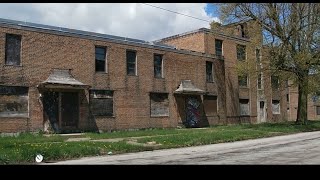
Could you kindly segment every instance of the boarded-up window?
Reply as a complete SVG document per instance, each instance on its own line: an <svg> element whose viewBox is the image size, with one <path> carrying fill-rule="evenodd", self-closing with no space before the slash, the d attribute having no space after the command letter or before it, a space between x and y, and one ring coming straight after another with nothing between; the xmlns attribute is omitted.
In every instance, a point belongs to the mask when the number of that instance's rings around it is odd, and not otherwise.
<svg viewBox="0 0 320 180"><path fill-rule="evenodd" d="M250 108L249 103L249 99L239 99L240 107L240 115L243 116L250 115L250 111L249 106Z"/></svg>
<svg viewBox="0 0 320 180"><path fill-rule="evenodd" d="M8 86L0 86L0 117L28 117L28 99L29 101L28 92L28 87Z"/></svg>
<svg viewBox="0 0 320 180"><path fill-rule="evenodd" d="M204 108L206 116L213 116L217 114L217 96L210 96L206 95L205 97L204 95L203 105L204 103Z"/></svg>
<svg viewBox="0 0 320 180"><path fill-rule="evenodd" d="M272 100L272 110L273 114L280 114L280 101L278 100Z"/></svg>
<svg viewBox="0 0 320 180"><path fill-rule="evenodd" d="M240 87L247 87L248 85L248 76L246 75L242 75L244 76L238 76L238 82Z"/></svg>
<svg viewBox="0 0 320 180"><path fill-rule="evenodd" d="M127 66L127 75L136 75L136 52L131 50L127 50L126 52Z"/></svg>
<svg viewBox="0 0 320 180"><path fill-rule="evenodd" d="M237 59L241 61L244 60L246 60L246 46L242 45L237 45Z"/></svg>
<svg viewBox="0 0 320 180"><path fill-rule="evenodd" d="M7 34L6 35L6 40L5 63L7 65L20 65L20 61L21 47L21 35Z"/></svg>
<svg viewBox="0 0 320 180"><path fill-rule="evenodd" d="M213 62L206 61L206 81L209 82L213 82L214 81L213 78Z"/></svg>
<svg viewBox="0 0 320 180"><path fill-rule="evenodd" d="M216 38L215 43L215 54L219 57L223 56L222 55L222 40L217 40Z"/></svg>
<svg viewBox="0 0 320 180"><path fill-rule="evenodd" d="M150 100L151 116L169 116L169 105L168 94L166 93L150 93Z"/></svg>
<svg viewBox="0 0 320 180"><path fill-rule="evenodd" d="M107 72L105 71L106 67L106 48L104 47L97 47L96 45L95 50L95 68L96 72Z"/></svg>
<svg viewBox="0 0 320 180"><path fill-rule="evenodd" d="M107 90L90 90L90 103L92 114L98 116L113 116L113 91Z"/></svg>
<svg viewBox="0 0 320 180"><path fill-rule="evenodd" d="M317 115L320 115L320 106L316 106L316 109Z"/></svg>
<svg viewBox="0 0 320 180"><path fill-rule="evenodd" d="M154 54L154 77L158 78L162 78L162 66L163 64L162 59L162 55L156 54Z"/></svg>

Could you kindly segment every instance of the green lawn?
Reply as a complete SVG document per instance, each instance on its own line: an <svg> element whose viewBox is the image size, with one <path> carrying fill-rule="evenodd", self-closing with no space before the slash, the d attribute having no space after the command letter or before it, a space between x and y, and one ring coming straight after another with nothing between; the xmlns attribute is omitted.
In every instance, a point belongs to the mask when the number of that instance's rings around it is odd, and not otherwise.
<svg viewBox="0 0 320 180"><path fill-rule="evenodd" d="M251 125L250 124L240 125L233 125L213 126L209 128L191 129L153 129L133 131L119 131L108 133L87 133L81 136L94 140L101 139L124 138L117 142L97 142L93 141L65 142L69 137L57 135L47 137L40 134L23 133L15 137L0 137L0 164L30 164L35 162L34 158L38 153L44 156L44 162L71 159L87 156L105 155L109 153L116 154L168 148L191 146L235 141L280 135L310 131L315 131L320 130L320 121L311 121L306 125L296 125L292 122L272 124L268 123ZM157 146L142 146L151 142ZM134 141L135 143L130 143L127 141Z"/></svg>

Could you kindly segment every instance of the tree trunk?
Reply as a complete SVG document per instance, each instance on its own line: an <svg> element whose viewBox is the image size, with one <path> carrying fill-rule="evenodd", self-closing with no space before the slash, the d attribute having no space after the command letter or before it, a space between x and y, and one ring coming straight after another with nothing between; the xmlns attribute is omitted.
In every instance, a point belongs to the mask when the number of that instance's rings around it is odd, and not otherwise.
<svg viewBox="0 0 320 180"><path fill-rule="evenodd" d="M298 107L296 123L299 124L306 124L307 122L307 105L308 91L307 86L308 88L308 79L306 78L301 78L299 82L298 89Z"/></svg>

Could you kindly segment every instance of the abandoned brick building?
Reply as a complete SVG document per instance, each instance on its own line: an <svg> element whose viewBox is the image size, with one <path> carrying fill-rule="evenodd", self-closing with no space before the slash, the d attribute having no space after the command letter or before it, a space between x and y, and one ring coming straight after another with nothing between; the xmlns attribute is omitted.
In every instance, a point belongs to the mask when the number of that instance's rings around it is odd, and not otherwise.
<svg viewBox="0 0 320 180"><path fill-rule="evenodd" d="M210 125L247 122L255 123L284 120L288 119L288 113L289 101L287 101L288 88L269 76L261 73L256 77L238 75L235 69L238 61L253 61L257 67L263 67L262 34L255 35L252 29L256 29L256 25L251 21L221 26L232 33L225 33L221 31L213 31L203 28L151 42L134 39L77 30L4 19L0 19L0 132L45 131L65 132L78 131L105 131L125 129L150 128L161 128L182 126L191 127L202 127ZM276 86L271 85L274 81Z"/></svg>

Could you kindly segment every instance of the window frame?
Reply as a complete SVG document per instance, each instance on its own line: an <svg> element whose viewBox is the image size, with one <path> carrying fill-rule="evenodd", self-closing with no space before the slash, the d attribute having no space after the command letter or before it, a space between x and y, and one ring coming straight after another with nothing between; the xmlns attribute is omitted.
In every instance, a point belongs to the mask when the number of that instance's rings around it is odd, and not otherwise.
<svg viewBox="0 0 320 180"><path fill-rule="evenodd" d="M316 106L316 115L319 116L320 114L320 106Z"/></svg>
<svg viewBox="0 0 320 180"><path fill-rule="evenodd" d="M244 75L246 76L238 76L238 84L239 88L248 88L249 86L249 80L248 75ZM246 79L245 82L246 80L246 85L245 86L241 85L241 83L240 82L243 77L247 77L244 79Z"/></svg>
<svg viewBox="0 0 320 180"><path fill-rule="evenodd" d="M150 117L153 117L151 118L156 117L154 118L161 117L170 117L170 104L169 97L169 93L155 92L151 92L149 93L150 105L150 112L149 110L150 114ZM167 110L168 114L166 115L156 115L152 114L152 95L157 95L155 94L166 95L167 101L168 101Z"/></svg>
<svg viewBox="0 0 320 180"><path fill-rule="evenodd" d="M164 77L163 72L163 62L164 64L163 58L163 54L160 54L154 53L153 56L154 72L154 78L161 79L165 78ZM158 56L162 59L160 59L161 61L160 66L156 66L155 60L156 62L156 56ZM161 70L160 71L161 75L160 73L160 77L156 76L156 67L160 67Z"/></svg>
<svg viewBox="0 0 320 180"><path fill-rule="evenodd" d="M281 111L280 100L274 100L273 98L272 103L272 114L276 114L277 115L281 114ZM274 106L273 108L274 104L274 101L278 101L278 105L279 103L278 108L278 112L275 112L274 110Z"/></svg>
<svg viewBox="0 0 320 180"><path fill-rule="evenodd" d="M246 45L239 44L238 43L236 47L237 59L239 61L246 61L247 59L247 50L246 52L247 48L246 50ZM242 52L243 49L243 54L240 58L240 53ZM241 57L244 56L244 58Z"/></svg>
<svg viewBox="0 0 320 180"><path fill-rule="evenodd" d="M251 111L250 108L251 110L250 105L250 99L240 99L239 97L239 115L242 116L250 116L251 112ZM248 102L249 103L245 103L248 105L248 114L240 114L242 113L241 108L241 104L245 104L243 103L240 102L244 100L247 100Z"/></svg>
<svg viewBox="0 0 320 180"><path fill-rule="evenodd" d="M98 89L90 89L89 92L89 104L90 110L93 116L98 117L115 117L115 106L114 101L115 103L114 98L114 90ZM93 112L92 105L92 99L112 99L112 115L110 115L106 114L106 112L103 114L97 114ZM93 96L93 92L95 91L107 91L111 93L112 94L112 98L94 98Z"/></svg>
<svg viewBox="0 0 320 180"><path fill-rule="evenodd" d="M9 66L22 66L22 36L23 35L19 34L6 33L5 36L5 60L4 65ZM19 58L19 64L8 64L8 59L7 61L8 55L8 36L19 37L20 43L19 42L20 47Z"/></svg>
<svg viewBox="0 0 320 180"><path fill-rule="evenodd" d="M217 39L215 39L215 55L219 57L222 57L223 55L223 40ZM221 48L217 48L217 42L221 42ZM221 49L221 54L216 53L218 52L217 49Z"/></svg>
<svg viewBox="0 0 320 180"><path fill-rule="evenodd" d="M209 83L213 83L215 82L214 73L214 63L211 61L206 61L206 82ZM212 65L211 66L211 70L208 71L208 64ZM212 78L207 78L210 77Z"/></svg>
<svg viewBox="0 0 320 180"><path fill-rule="evenodd" d="M126 75L129 76L137 76L137 51L135 50L127 49L126 52ZM135 53L135 59L134 63L128 61L128 53L131 52ZM134 65L134 74L129 74L129 69L132 69L132 67L129 67L128 64L132 65L133 63Z"/></svg>
<svg viewBox="0 0 320 180"><path fill-rule="evenodd" d="M95 45L95 73L108 73L107 58L107 47L105 46ZM97 48L104 49L105 53L104 51L104 70L102 71L97 71L97 66L96 68L97 64L96 66L97 63L97 57L96 59L97 55L96 57L97 52L96 50ZM100 60L98 60L98 61L102 61Z"/></svg>

